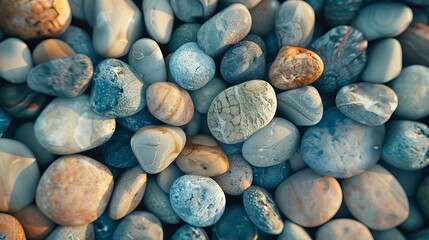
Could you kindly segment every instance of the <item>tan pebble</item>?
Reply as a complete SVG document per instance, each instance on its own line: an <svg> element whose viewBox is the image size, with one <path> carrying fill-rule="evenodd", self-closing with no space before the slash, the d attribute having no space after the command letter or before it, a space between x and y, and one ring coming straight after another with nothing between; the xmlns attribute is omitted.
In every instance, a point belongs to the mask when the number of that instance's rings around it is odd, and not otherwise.
<svg viewBox="0 0 429 240"><path fill-rule="evenodd" d="M37 45L33 51L33 60L36 65L52 59L63 58L70 56L77 54L76 53L68 44L60 40L56 39L48 39L41 42Z"/></svg>
<svg viewBox="0 0 429 240"><path fill-rule="evenodd" d="M36 240L42 240L46 238L48 234L52 232L56 226L54 222L53 222L41 212L35 204L31 204L17 212L13 214L20 222L24 230L26 235L29 239Z"/></svg>
<svg viewBox="0 0 429 240"><path fill-rule="evenodd" d="M194 113L194 106L191 98L188 92L180 87L173 83L165 82L158 82L149 86L146 93L147 105L150 112L158 119L168 124L175 126L181 126L186 124L191 121Z"/></svg>
<svg viewBox="0 0 429 240"><path fill-rule="evenodd" d="M282 90L287 90L294 89L309 85L318 79L322 74L324 69L324 65L322 60L316 53L304 48L288 46L283 46L280 50L269 71L269 79L274 86Z"/></svg>
<svg viewBox="0 0 429 240"><path fill-rule="evenodd" d="M110 198L113 188L113 176L109 169L101 163L91 158L81 155L71 155L61 157L54 161L43 174L39 182L36 194L36 204L42 212L52 220L58 224L72 226L88 224L96 220L104 211Z"/></svg>
<svg viewBox="0 0 429 240"><path fill-rule="evenodd" d="M18 220L13 216L5 213L0 213L0 237L1 239L10 240L26 240L26 238L24 230L22 226Z"/></svg>
<svg viewBox="0 0 429 240"><path fill-rule="evenodd" d="M174 162L173 162L165 169L158 174L157 175L157 181L158 185L164 192L169 193L171 186L175 180L185 174L176 166L178 165Z"/></svg>
<svg viewBox="0 0 429 240"><path fill-rule="evenodd" d="M327 240L325 239L334 240L341 240L345 239L350 240L372 240L374 239L371 233L367 227L361 223L355 220L351 219L347 219L335 219L322 226L318 228L315 237L316 240Z"/></svg>
<svg viewBox="0 0 429 240"><path fill-rule="evenodd" d="M243 156L237 154L229 157L230 166L229 170L225 173L221 175L212 178L219 184L219 185L225 193L232 195L240 195L247 189L252 185L253 178L253 174L251 165L245 160Z"/></svg>
<svg viewBox="0 0 429 240"><path fill-rule="evenodd" d="M275 199L278 206L282 213L286 215L287 218L304 227L316 227L328 221L336 214L340 207L342 200L342 192L338 181L332 177L319 175L309 168L307 168L294 174L281 183L276 190L275 195Z"/></svg>

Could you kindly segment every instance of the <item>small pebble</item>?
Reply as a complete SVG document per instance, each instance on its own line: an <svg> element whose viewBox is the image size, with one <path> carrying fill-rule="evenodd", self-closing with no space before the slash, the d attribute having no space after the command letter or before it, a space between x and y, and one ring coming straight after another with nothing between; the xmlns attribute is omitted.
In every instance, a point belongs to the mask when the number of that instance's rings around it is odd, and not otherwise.
<svg viewBox="0 0 429 240"><path fill-rule="evenodd" d="M39 113L45 106L46 99L46 95L33 91L29 88L27 84L7 84L0 87L0 105L9 113L15 117L22 118L32 118L36 117Z"/></svg>
<svg viewBox="0 0 429 240"><path fill-rule="evenodd" d="M91 60L94 66L97 66L100 61L101 61L101 57L97 55L93 47L92 42L91 36L84 30L83 29L76 26L71 25L64 34L63 34L58 38L68 44L77 54L83 54L89 57ZM71 6L73 2L77 2L75 1L70 1ZM83 1L85 0L80 0Z"/></svg>
<svg viewBox="0 0 429 240"><path fill-rule="evenodd" d="M131 148L130 142L132 137L134 134L133 132L128 130L121 127L117 127L112 137L107 142L100 146L100 149L104 157L104 162L110 166L117 168L126 168L133 167L138 165L138 161Z"/></svg>
<svg viewBox="0 0 429 240"><path fill-rule="evenodd" d="M142 2L142 7L145 25L148 33L150 37L156 41L161 44L165 44L169 42L173 29L174 19L174 15L169 0L146 0Z"/></svg>
<svg viewBox="0 0 429 240"><path fill-rule="evenodd" d="M180 229L179 227L173 235L170 240L182 240L186 239L193 240L208 240L209 238L203 228L195 227L188 224L185 224L180 227Z"/></svg>
<svg viewBox="0 0 429 240"><path fill-rule="evenodd" d="M280 4L278 0L261 0L256 6L249 10L252 18L251 32L260 36L264 36L274 29L275 27L276 16L280 8Z"/></svg>
<svg viewBox="0 0 429 240"><path fill-rule="evenodd" d="M172 185L175 180L184 174L177 166L175 162L172 162L168 167L156 175L157 184L164 192L169 193Z"/></svg>
<svg viewBox="0 0 429 240"><path fill-rule="evenodd" d="M17 38L9 38L0 42L0 77L12 83L17 84L25 83L27 78L28 74L33 67L33 63L30 50L24 41Z"/></svg>
<svg viewBox="0 0 429 240"><path fill-rule="evenodd" d="M202 25L198 23L184 23L176 28L173 32L168 46L171 53L175 51L183 45L190 42L197 42L197 35L198 31ZM169 2L173 5L172 6L174 11L174 4L182 5L180 4L183 4L179 1L175 1L173 0ZM180 8L184 10L190 9L188 8ZM201 2L197 3L200 4ZM195 2L190 3L191 4Z"/></svg>
<svg viewBox="0 0 429 240"><path fill-rule="evenodd" d="M37 240L42 240L46 238L54 229L56 225L46 216L41 212L35 204L32 204L13 214L18 219L22 226L28 239Z"/></svg>
<svg viewBox="0 0 429 240"><path fill-rule="evenodd" d="M126 128L134 132L135 132L144 127L151 125L161 125L162 123L161 121L156 118L152 115L147 107L133 115L123 118L118 118L116 119L117 123Z"/></svg>
<svg viewBox="0 0 429 240"><path fill-rule="evenodd" d="M163 240L163 230L161 222L156 216L149 212L141 211L134 211L122 220L115 231L112 239L119 240L137 239L154 240Z"/></svg>
<svg viewBox="0 0 429 240"><path fill-rule="evenodd" d="M213 227L213 234L214 238L219 240L224 239L230 239L255 240L258 236L256 228L250 220L243 206L241 205L234 205L227 208L221 218Z"/></svg>
<svg viewBox="0 0 429 240"><path fill-rule="evenodd" d="M32 55L35 65L38 65L50 60L61 58L63 58L75 55L76 53L68 44L58 39L46 39L38 44L34 49Z"/></svg>
<svg viewBox="0 0 429 240"><path fill-rule="evenodd" d="M219 184L219 185L226 194L233 195L241 195L247 188L251 187L253 178L252 168L250 164L240 155L236 154L229 157L230 166L227 172L221 175L216 176L212 178Z"/></svg>
<svg viewBox="0 0 429 240"><path fill-rule="evenodd" d="M298 225L288 220L287 219L284 223L284 227L282 233L278 236L277 240L310 240L312 239L305 229Z"/></svg>
<svg viewBox="0 0 429 240"><path fill-rule="evenodd" d="M105 211L98 219L94 221L95 239L100 240L112 240L113 234L120 222L121 221L111 219L108 215L108 211Z"/></svg>
<svg viewBox="0 0 429 240"><path fill-rule="evenodd" d="M201 113L206 114L208 111L211 103L216 96L223 91L228 87L226 83L221 79L217 77L214 77L213 79L209 81L206 85L199 89L192 91L190 91L190 95L194 104L195 108L195 110Z"/></svg>
<svg viewBox="0 0 429 240"><path fill-rule="evenodd" d="M265 189L274 189L288 177L292 174L291 168L289 162L290 161L285 161L285 162L268 167L258 167L252 166L253 178L253 185L255 185L261 187Z"/></svg>
<svg viewBox="0 0 429 240"><path fill-rule="evenodd" d="M355 220L351 219L341 218L343 219L337 219L333 220L322 226L317 230L315 237L316 240L323 240L327 239L334 240L350 239L357 240L373 240L373 236L367 227L361 223Z"/></svg>
<svg viewBox="0 0 429 240"><path fill-rule="evenodd" d="M425 24L421 23L417 23L415 24L411 24L398 38L402 48L402 53L403 57L404 65L409 65L418 64L426 66L429 66L429 47L428 49L429 41L429 26Z"/></svg>
<svg viewBox="0 0 429 240"><path fill-rule="evenodd" d="M347 0L343 1L333 0L326 0L324 7L324 15L325 19L329 25L333 26L344 25L350 25L351 22L355 17L363 6L364 0Z"/></svg>
<svg viewBox="0 0 429 240"><path fill-rule="evenodd" d="M47 240L68 239L77 239L94 240L95 235L94 230L94 228L92 223L86 225L68 226L60 226L56 227L54 231L45 239Z"/></svg>
<svg viewBox="0 0 429 240"><path fill-rule="evenodd" d="M13 216L9 214L0 212L0 236L2 239L9 240L9 239L14 240L25 240L26 238L26 234L20 222Z"/></svg>
<svg viewBox="0 0 429 240"><path fill-rule="evenodd" d="M419 207L422 212L426 217L426 219L429 219L429 176L426 176L421 182L419 185L416 196L417 198L417 202Z"/></svg>
<svg viewBox="0 0 429 240"><path fill-rule="evenodd" d="M198 22L202 20L205 20L213 15L217 6L218 0L193 1L187 1L185 6L184 1L178 0L170 0L171 7L173 10L175 16L179 19L184 22Z"/></svg>

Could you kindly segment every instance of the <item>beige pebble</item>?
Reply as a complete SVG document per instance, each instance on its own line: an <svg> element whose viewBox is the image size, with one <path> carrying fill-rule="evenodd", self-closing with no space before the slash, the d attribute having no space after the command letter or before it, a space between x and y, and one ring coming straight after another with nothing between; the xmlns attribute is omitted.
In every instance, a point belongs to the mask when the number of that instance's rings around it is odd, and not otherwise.
<svg viewBox="0 0 429 240"><path fill-rule="evenodd" d="M13 216L5 213L0 213L0 238L6 240L26 240L26 238L24 230L22 226L18 220Z"/></svg>
<svg viewBox="0 0 429 240"><path fill-rule="evenodd" d="M59 58L64 58L70 56L77 54L76 53L69 45L61 40L57 39L48 39L41 42L37 45L33 51L33 60L36 65L40 64L46 61Z"/></svg>
<svg viewBox="0 0 429 240"><path fill-rule="evenodd" d="M232 195L240 195L252 185L253 178L253 174L251 165L240 155L236 154L229 157L230 166L227 172L221 175L213 177L213 178L219 185L225 193Z"/></svg>
<svg viewBox="0 0 429 240"><path fill-rule="evenodd" d="M158 185L164 192L169 193L171 187L174 181L181 176L185 174L178 168L176 163L174 162L173 162L165 169L159 173L158 173L156 177Z"/></svg>
<svg viewBox="0 0 429 240"><path fill-rule="evenodd" d="M318 228L315 237L316 240L327 240L325 239L334 240L341 240L345 239L350 240L372 240L374 239L371 233L367 227L361 223L355 220L351 219L347 219L335 219Z"/></svg>
<svg viewBox="0 0 429 240"><path fill-rule="evenodd" d="M32 204L13 214L18 219L22 226L28 239L35 240L41 240L46 239L49 233L53 231L56 225L47 217L41 212L35 204Z"/></svg>
<svg viewBox="0 0 429 240"><path fill-rule="evenodd" d="M184 172L188 174L211 177L220 175L228 171L229 167L229 163L228 158L221 147L213 137L206 135L195 135L187 139L185 147L176 159L176 163L179 168Z"/></svg>

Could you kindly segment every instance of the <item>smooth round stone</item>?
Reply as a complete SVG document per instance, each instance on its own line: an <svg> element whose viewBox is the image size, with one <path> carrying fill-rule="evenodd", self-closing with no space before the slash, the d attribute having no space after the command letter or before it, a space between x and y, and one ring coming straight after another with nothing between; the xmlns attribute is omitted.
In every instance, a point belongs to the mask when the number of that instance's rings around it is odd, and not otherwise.
<svg viewBox="0 0 429 240"><path fill-rule="evenodd" d="M363 6L363 0L347 0L343 1L333 0L327 0L324 6L324 15L325 19L331 26L346 25L350 25L351 22L358 13Z"/></svg>
<svg viewBox="0 0 429 240"><path fill-rule="evenodd" d="M220 219L224 211L226 202L225 195L219 185L211 178L207 177L192 175L185 175L178 178L173 184L170 190L170 201L173 208L179 217L189 224L198 227L206 227L214 224Z"/></svg>
<svg viewBox="0 0 429 240"><path fill-rule="evenodd" d="M398 240L406 240L405 236L396 228L389 228L391 229L380 231L372 230L371 232L375 240L393 240L391 239Z"/></svg>
<svg viewBox="0 0 429 240"><path fill-rule="evenodd" d="M190 95L194 104L195 110L196 110L201 113L206 114L208 111L211 103L216 96L223 91L228 87L226 83L221 79L217 77L214 77L213 79L209 81L206 85L199 89L190 92Z"/></svg>
<svg viewBox="0 0 429 240"><path fill-rule="evenodd" d="M19 84L26 82L28 72L33 68L33 64L30 50L26 44L21 40L17 38L9 38L0 42L0 76L6 80L12 83Z"/></svg>
<svg viewBox="0 0 429 240"><path fill-rule="evenodd" d="M400 228L406 231L413 232L414 232L420 229L424 226L427 221L423 213L417 205L415 201L411 199L410 198L409 207L409 215L407 219L400 226Z"/></svg>
<svg viewBox="0 0 429 240"><path fill-rule="evenodd" d="M190 42L197 42L197 35L198 31L202 25L198 23L184 23L176 28L173 32L169 43L169 48L170 52L173 52L183 45ZM175 3L174 4L182 5L183 3L179 1L170 1L171 4ZM190 3L188 4L198 3L197 1L190 1ZM182 8L186 10L190 8ZM175 2L180 2L180 4L179 3Z"/></svg>
<svg viewBox="0 0 429 240"><path fill-rule="evenodd" d="M172 185L175 180L184 174L177 166L175 162L173 162L165 169L156 175L157 184L164 192L169 193Z"/></svg>
<svg viewBox="0 0 429 240"><path fill-rule="evenodd" d="M152 213L162 221L169 224L175 224L179 223L181 219L179 217L176 213L172 206L170 202L169 195L165 192L158 186L157 181L153 178L149 178L147 183L146 192L143 198L143 202L146 209Z"/></svg>
<svg viewBox="0 0 429 240"><path fill-rule="evenodd" d="M95 239L100 240L111 240L116 229L120 221L116 220L114 220L109 217L107 212L105 212L93 223L95 227Z"/></svg>
<svg viewBox="0 0 429 240"><path fill-rule="evenodd" d="M13 119L12 118L4 109L0 107L0 138L4 135L8 128L11 124Z"/></svg>
<svg viewBox="0 0 429 240"><path fill-rule="evenodd" d="M22 226L28 239L41 240L46 238L49 233L53 231L55 227L55 223L53 222L40 211L35 204L32 204L13 214L18 219ZM1 219L0 224L1 226ZM1 232L0 235L1 237Z"/></svg>
<svg viewBox="0 0 429 240"><path fill-rule="evenodd" d="M413 14L411 8L401 3L393 2L382 2L371 4L363 8L357 15L352 24L356 28L360 30L368 41L389 37L394 37L399 35L406 30L406 29L410 24L413 18Z"/></svg>
<svg viewBox="0 0 429 240"><path fill-rule="evenodd" d="M429 41L429 26L425 24L421 23L413 23L405 30L406 31L397 37L400 42L402 47L403 60L405 65L421 64L422 65L429 66L429 47L428 49ZM429 13L429 10L426 11Z"/></svg>
<svg viewBox="0 0 429 240"><path fill-rule="evenodd" d="M140 166L135 166L137 167L130 168L124 171L120 176L118 180L115 184L115 187L110 201L109 208L109 217L115 220L120 219L124 217L134 210L138 205L142 199L145 192L147 180L147 175Z"/></svg>
<svg viewBox="0 0 429 240"><path fill-rule="evenodd" d="M253 178L253 185L255 185L261 187L265 189L274 189L288 177L290 176L292 172L290 166L289 161L285 161L285 162L268 167L256 167L252 166Z"/></svg>
<svg viewBox="0 0 429 240"><path fill-rule="evenodd" d="M179 0L170 0L171 7L173 11L175 16L180 20L184 22L196 22L207 19L213 15L217 6L218 0L200 0L196 1L190 0L185 1Z"/></svg>
<svg viewBox="0 0 429 240"><path fill-rule="evenodd" d="M312 7L304 1L293 0L282 3L276 17L275 26L276 34L279 46L294 46L306 48L310 45L312 38L314 30L315 20L315 13Z"/></svg>
<svg viewBox="0 0 429 240"><path fill-rule="evenodd" d="M263 79L265 74L266 62L262 50L256 43L249 41L243 41L231 47L225 54L222 59L220 67L221 74L224 80L232 84L236 84L241 83L245 81L256 79Z"/></svg>
<svg viewBox="0 0 429 240"><path fill-rule="evenodd" d="M174 16L173 11L168 0L145 0L142 4L143 15L147 31L150 37L156 41L161 44L165 44L169 42L173 28L174 20Z"/></svg>
<svg viewBox="0 0 429 240"><path fill-rule="evenodd" d="M21 224L14 216L4 213L0 213L0 237L3 239L8 240L6 239L17 240L21 239L25 240L26 238L26 234Z"/></svg>
<svg viewBox="0 0 429 240"><path fill-rule="evenodd" d="M355 218L370 228L376 230L385 230L397 226L405 221L409 214L409 205L407 197L402 187L392 174L379 165L375 165L358 175L348 179L343 180L342 184L342 188L344 192L345 200L347 207Z"/></svg>
<svg viewBox="0 0 429 240"><path fill-rule="evenodd" d="M355 220L351 219L341 218L343 219L337 219L333 220L322 226L318 228L315 237L316 240L322 240L326 239L337 240L345 239L364 240L372 240L373 236L367 227L361 223Z"/></svg>
<svg viewBox="0 0 429 240"><path fill-rule="evenodd" d="M318 90L324 93L329 93L334 92L343 86L357 81L359 77L366 67L367 57L366 51L368 42L360 31L354 28L343 25L333 28L317 40L311 44L310 49L320 56L324 63L324 71L321 77L315 82L313 84ZM353 69L349 67L353 65Z"/></svg>
<svg viewBox="0 0 429 240"><path fill-rule="evenodd" d="M428 220L429 218L429 176L426 176L420 184L418 188L416 196L417 196L417 202L422 212L426 217Z"/></svg>
<svg viewBox="0 0 429 240"><path fill-rule="evenodd" d="M270 193L268 193L265 189L256 186L252 186L244 192L243 197L243 203L245 210L249 217L252 222L261 230L269 234L277 235L281 233L284 227L282 218L274 200Z"/></svg>
<svg viewBox="0 0 429 240"><path fill-rule="evenodd" d="M133 167L138 165L138 161L131 148L130 142L134 132L128 130L120 127L118 127L115 131L112 137L104 144L99 147L104 157L104 162L110 166L117 168L126 168Z"/></svg>
<svg viewBox="0 0 429 240"><path fill-rule="evenodd" d="M312 86L306 86L300 88L282 92L276 95L278 105L277 110L279 114L289 120L294 124L298 126L311 126L317 124L322 119L323 113L323 106L321 97L317 89Z"/></svg>
<svg viewBox="0 0 429 240"><path fill-rule="evenodd" d="M242 40L250 31L252 20L250 13L247 7L239 3L235 3L224 9L206 21L201 27L198 32L197 39L199 45L210 57L216 57L226 52L228 48ZM223 27L216 27L221 26Z"/></svg>
<svg viewBox="0 0 429 240"><path fill-rule="evenodd" d="M257 238L258 236L256 227L253 224L249 219L245 210L242 205L234 205L227 208L221 218L213 227L213 239L219 240L222 239L231 239L253 240Z"/></svg>
<svg viewBox="0 0 429 240"><path fill-rule="evenodd" d="M46 39L38 44L34 49L32 54L33 60L36 65L41 64L49 60L57 59L59 58L63 58L75 55L76 53L68 44L61 40L57 39Z"/></svg>
<svg viewBox="0 0 429 240"><path fill-rule="evenodd" d="M216 67L214 60L201 49L196 42L190 42L183 45L174 52L170 60L169 65L169 69L171 73L174 80L178 85L187 90L196 90L201 88L209 82L215 75Z"/></svg>
<svg viewBox="0 0 429 240"><path fill-rule="evenodd" d="M59 36L65 31L70 24L72 15L69 1L65 0L8 0L0 2L0 24L5 32L14 35L16 35L24 39Z"/></svg>
<svg viewBox="0 0 429 240"><path fill-rule="evenodd" d="M155 82L166 81L167 79L167 74L163 55L161 50L158 44L153 40L149 38L144 38L137 41L131 46L128 57L128 62L135 70L141 74L141 77L144 82L149 85Z"/></svg>
<svg viewBox="0 0 429 240"><path fill-rule="evenodd" d="M154 174L161 172L169 166L176 158L185 146L186 136L184 132L181 128L167 125L162 125L160 126L148 126L141 129L132 136L131 141L131 147L140 165L147 173Z"/></svg>
<svg viewBox="0 0 429 240"><path fill-rule="evenodd" d="M71 226L60 226L56 227L54 231L46 238L46 240L67 239L78 239L93 240L95 236L93 223L87 225Z"/></svg>
<svg viewBox="0 0 429 240"><path fill-rule="evenodd" d="M115 231L113 238L119 240L135 239L156 240L163 240L163 229L160 220L156 216L149 212L141 211L134 211L122 220Z"/></svg>
<svg viewBox="0 0 429 240"><path fill-rule="evenodd" d="M40 176L39 168L37 164L36 159L30 149L25 145L15 140L3 138L0 138L0 181L2 185L0 189L0 211L12 213L18 211L33 202L38 180L39 180Z"/></svg>
<svg viewBox="0 0 429 240"><path fill-rule="evenodd" d="M242 148L242 156L252 165L258 167L269 167L284 162L290 158L298 147L300 140L299 132L295 125L285 119L277 117L274 117L272 121L266 126L258 131L247 139L245 141Z"/></svg>
<svg viewBox="0 0 429 240"><path fill-rule="evenodd" d="M38 65L31 70L27 76L27 84L32 90L46 94L61 97L75 97L83 93L87 89L93 74L93 66L91 60L85 55L80 54L67 57L50 60Z"/></svg>
<svg viewBox="0 0 429 240"><path fill-rule="evenodd" d="M230 164L227 157L225 153L221 147L214 138L208 135L195 135L186 139L186 144L175 161L180 170L187 174L211 177L216 176L223 174L229 170Z"/></svg>
<svg viewBox="0 0 429 240"><path fill-rule="evenodd" d="M91 60L94 66L98 65L98 64L101 60L101 59L97 54L94 49L92 45L92 40L90 35L84 30L76 26L70 25L65 33L58 38L63 41L69 45L77 54L83 54L89 57ZM71 5L73 1L70 1ZM80 0L83 1L85 0Z"/></svg>
<svg viewBox="0 0 429 240"><path fill-rule="evenodd" d="M70 155L61 157L54 161L43 174L38 185L36 195L36 203L40 210L53 221L58 224L74 226L78 225L89 224L98 218L104 211L110 198L113 188L113 176L109 169L101 163L91 158L81 155Z"/></svg>
<svg viewBox="0 0 429 240"><path fill-rule="evenodd" d="M170 125L177 126L182 126L190 122L193 116L194 112L194 105L190 96L188 92L177 85L173 83L165 82L157 82L149 86L146 92L146 99L148 108L151 114L158 119Z"/></svg>
<svg viewBox="0 0 429 240"><path fill-rule="evenodd" d="M387 124L386 138L382 150L382 154L381 156L383 160L397 168L405 170L417 170L426 167L429 163L429 129L427 125L419 122L403 120L396 120Z"/></svg>
<svg viewBox="0 0 429 240"><path fill-rule="evenodd" d="M305 229L298 225L288 220L287 219L284 223L284 227L282 233L278 236L277 240L310 240L312 239L309 234L305 231Z"/></svg>
<svg viewBox="0 0 429 240"><path fill-rule="evenodd" d="M252 18L251 32L260 36L264 36L275 28L275 24L276 16L280 8L280 4L278 0L261 0L256 6L249 10Z"/></svg>
<svg viewBox="0 0 429 240"><path fill-rule="evenodd" d="M402 50L401 45L399 41L393 38L386 38L375 43L369 48L368 55L368 64L362 75L362 78L364 81L376 83L385 83L390 81L395 78L400 74L402 67Z"/></svg>
<svg viewBox="0 0 429 240"><path fill-rule="evenodd" d="M413 120L422 118L429 115L429 104L427 104L429 101L429 68L421 65L415 65L404 68L399 76L391 82L390 82L389 86L394 90L398 97L398 106L394 114L403 119Z"/></svg>
<svg viewBox="0 0 429 240"><path fill-rule="evenodd" d="M173 235L170 240L181 240L185 239L194 240L208 240L209 238L203 228L196 227L186 224L183 225L177 229Z"/></svg>
<svg viewBox="0 0 429 240"><path fill-rule="evenodd" d="M96 0L93 4L93 10L90 15L93 16L93 29L92 36L93 46L96 52L102 57L109 58L121 57L127 54L132 44L143 35L144 29L144 23L142 14L140 10L132 0ZM85 5L89 2L94 2L85 0ZM92 8L84 7L88 10Z"/></svg>
<svg viewBox="0 0 429 240"><path fill-rule="evenodd" d="M277 56L278 53L280 48L278 42L277 38L276 33L275 31L270 31L266 36L264 39L265 42L267 47L267 59L266 59L268 63L271 62L273 62ZM267 69L269 69L268 67Z"/></svg>
<svg viewBox="0 0 429 240"><path fill-rule="evenodd" d="M46 95L33 91L29 88L27 84L5 84L0 89L0 105L8 112L15 117L22 118L34 118L42 110L45 105Z"/></svg>
<svg viewBox="0 0 429 240"><path fill-rule="evenodd" d="M49 103L36 120L34 128L36 138L45 149L53 153L62 155L78 153L97 147L108 141L113 134L116 126L115 119L110 119L99 115L92 111L91 108L88 95L84 94L74 98L57 98Z"/></svg>
<svg viewBox="0 0 429 240"><path fill-rule="evenodd" d="M275 193L275 200L280 211L290 220L304 227L316 227L328 221L336 214L340 207L342 200L342 193L341 188L338 182L335 178L328 176L322 176L307 168L296 173L289 177L278 186Z"/></svg>
<svg viewBox="0 0 429 240"><path fill-rule="evenodd" d="M362 124L369 126L380 126L388 121L398 106L398 97L392 89L382 84L366 83L362 82L347 85L343 87L337 92L336 99L336 105L339 111L346 116Z"/></svg>
<svg viewBox="0 0 429 240"><path fill-rule="evenodd" d="M253 176L252 169L251 165L240 155L233 155L229 157L230 166L227 172L221 175L212 178L219 184L219 185L226 194L233 195L240 195L247 189L252 185Z"/></svg>
<svg viewBox="0 0 429 240"><path fill-rule="evenodd" d="M325 112L324 116L318 124L307 129L302 139L301 146L302 157L309 167L318 173L322 175L332 176L336 178L348 178L357 175L375 164L379 159L381 155L381 150L384 139L385 129L384 125L373 127L366 126L350 119L345 116L336 108L332 108Z"/></svg>
<svg viewBox="0 0 429 240"><path fill-rule="evenodd" d="M144 109L140 111L133 115L123 118L117 118L117 123L118 123L122 126L134 132L138 131L139 129L150 125L160 125L163 123L162 122L153 116L148 109L149 108L144 108Z"/></svg>
<svg viewBox="0 0 429 240"><path fill-rule="evenodd" d="M261 80L251 80L231 87L223 91L213 99L208 112L207 118L208 126L212 135L219 141L224 143L231 144L242 142L259 130L269 124L273 118L277 107L277 103L274 90L268 82Z"/></svg>

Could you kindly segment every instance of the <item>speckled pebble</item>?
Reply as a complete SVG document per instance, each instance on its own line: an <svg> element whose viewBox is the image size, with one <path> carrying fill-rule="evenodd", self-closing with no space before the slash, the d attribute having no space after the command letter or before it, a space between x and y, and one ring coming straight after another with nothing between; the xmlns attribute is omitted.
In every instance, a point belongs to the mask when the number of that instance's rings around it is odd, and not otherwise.
<svg viewBox="0 0 429 240"><path fill-rule="evenodd" d="M118 240L140 239L151 240L163 240L163 229L160 220L150 212L140 211L135 211L130 214L121 221L114 233L113 239Z"/></svg>
<svg viewBox="0 0 429 240"><path fill-rule="evenodd" d="M312 239L309 234L308 234L304 228L288 220L287 219L284 223L284 228L282 232L278 237L277 240L312 240Z"/></svg>
<svg viewBox="0 0 429 240"><path fill-rule="evenodd" d="M116 119L117 123L126 128L134 132L135 132L144 127L151 125L161 125L162 123L161 121L156 118L152 115L147 107L133 115L123 118L118 118Z"/></svg>
<svg viewBox="0 0 429 240"><path fill-rule="evenodd" d="M241 205L234 205L227 208L221 218L213 227L213 239L218 240L224 240L228 239L232 240L234 239L249 240L254 240L258 237L257 230L253 223L250 220L243 206Z"/></svg>
<svg viewBox="0 0 429 240"><path fill-rule="evenodd" d="M337 240L347 239L354 240L373 240L373 236L367 227L361 223L352 219L340 218L331 221L322 226L318 228L315 237L316 240L326 240L324 239Z"/></svg>
<svg viewBox="0 0 429 240"><path fill-rule="evenodd" d="M186 1L186 5L182 0L170 0L170 3L176 17L184 22L197 22L202 19L204 20L210 17L214 14L218 1L219 0L206 0L190 1Z"/></svg>
<svg viewBox="0 0 429 240"><path fill-rule="evenodd" d="M26 83L27 75L32 68L33 67L33 63L30 50L26 43L21 40L17 38L9 38L0 42L0 77L1 77L10 82L15 84Z"/></svg>
<svg viewBox="0 0 429 240"><path fill-rule="evenodd" d="M54 230L46 239L47 240L69 239L95 240L95 237L94 228L92 223L86 225L70 226L57 226Z"/></svg>
<svg viewBox="0 0 429 240"><path fill-rule="evenodd" d="M145 26L150 37L156 41L161 44L167 44L170 40L171 34L173 30L174 18L174 14L170 4L170 0L146 0L142 2L142 7L143 13Z"/></svg>
<svg viewBox="0 0 429 240"><path fill-rule="evenodd" d="M419 185L416 196L417 196L417 202L422 212L426 217L426 219L429 219L429 176L426 176L421 182Z"/></svg>
<svg viewBox="0 0 429 240"><path fill-rule="evenodd" d="M220 93L228 87L226 83L221 79L217 77L214 77L213 79L208 82L205 86L197 90L192 91L191 90L190 95L194 103L195 108L198 112L206 114L208 111L211 103L214 98Z"/></svg>
<svg viewBox="0 0 429 240"><path fill-rule="evenodd" d="M168 46L171 53L175 51L183 45L190 42L197 42L197 35L198 31L202 25L198 23L185 23L175 28L173 32ZM170 3L173 3L173 1L170 1ZM181 2L179 1L174 1L176 2ZM194 3L194 1L191 2ZM182 8L185 9L187 8Z"/></svg>
<svg viewBox="0 0 429 240"><path fill-rule="evenodd" d="M0 236L2 239L9 240L25 240L26 238L26 233L25 233L23 228L19 221L13 216L9 214L0 212Z"/></svg>
<svg viewBox="0 0 429 240"><path fill-rule="evenodd" d="M252 166L253 176L253 185L255 185L261 187L265 189L274 189L288 177L292 174L291 168L289 162L290 161L285 161L285 162L268 167L258 167Z"/></svg>
<svg viewBox="0 0 429 240"><path fill-rule="evenodd" d="M47 97L46 95L36 92L30 89L27 84L4 84L0 89L0 105L8 112L15 117L22 118L32 118L36 117L39 113L45 106L45 104Z"/></svg>
<svg viewBox="0 0 429 240"><path fill-rule="evenodd" d="M208 240L209 238L204 230L204 229L186 224L178 228L173 235L170 240Z"/></svg>
<svg viewBox="0 0 429 240"><path fill-rule="evenodd" d="M175 180L184 174L177 166L175 162L172 162L168 167L156 175L157 184L164 192L169 193L172 185Z"/></svg>
<svg viewBox="0 0 429 240"><path fill-rule="evenodd" d="M104 162L110 166L118 168L127 168L132 167L138 165L138 162L131 148L130 141L134 133L128 130L121 127L117 127L112 137L104 144L99 147L104 157Z"/></svg>
<svg viewBox="0 0 429 240"><path fill-rule="evenodd" d="M228 158L230 163L230 166L227 172L221 175L213 177L213 178L219 185L226 194L235 195L240 195L247 189L252 185L253 176L252 169L251 165L240 155L233 155Z"/></svg>

